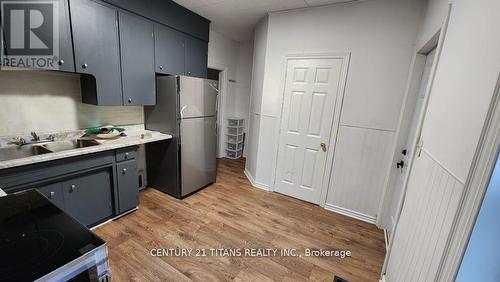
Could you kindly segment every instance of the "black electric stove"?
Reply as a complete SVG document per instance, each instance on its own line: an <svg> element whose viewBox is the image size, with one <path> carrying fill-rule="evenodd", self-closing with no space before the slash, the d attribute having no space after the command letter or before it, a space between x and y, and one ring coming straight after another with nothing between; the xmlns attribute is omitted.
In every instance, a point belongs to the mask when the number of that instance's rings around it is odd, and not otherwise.
<svg viewBox="0 0 500 282"><path fill-rule="evenodd" d="M89 269L77 269L74 264L80 259L80 266L83 257L94 257L93 250L104 249L105 257L99 259L104 261L107 268L107 251L105 242L73 218L62 211L35 190L30 190L21 193L0 197L0 281L33 281L38 279L61 280L71 280L75 277L88 277ZM83 280L95 280L99 279L95 277ZM88 268L88 259L87 264L84 268Z"/></svg>

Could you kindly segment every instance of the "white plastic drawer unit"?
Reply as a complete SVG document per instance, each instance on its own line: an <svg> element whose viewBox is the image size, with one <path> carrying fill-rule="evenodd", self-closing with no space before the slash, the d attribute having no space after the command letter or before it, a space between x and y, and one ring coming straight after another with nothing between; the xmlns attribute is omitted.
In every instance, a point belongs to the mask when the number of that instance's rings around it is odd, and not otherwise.
<svg viewBox="0 0 500 282"><path fill-rule="evenodd" d="M240 150L236 151L230 150L226 150L226 154L228 158L233 159L237 159L242 157L242 151Z"/></svg>
<svg viewBox="0 0 500 282"><path fill-rule="evenodd" d="M231 127L243 127L244 125L244 119L235 119L229 118L228 121L228 126Z"/></svg>
<svg viewBox="0 0 500 282"><path fill-rule="evenodd" d="M238 144L236 143L243 142L243 135L235 136L231 135L227 135L227 143Z"/></svg>
<svg viewBox="0 0 500 282"><path fill-rule="evenodd" d="M227 133L230 135L239 135L243 134L243 128L241 127L238 128L234 127L228 127L227 129Z"/></svg>
<svg viewBox="0 0 500 282"><path fill-rule="evenodd" d="M227 148L230 150L236 151L237 150L241 150L243 146L243 143L239 142L241 143L235 144L228 143L227 146Z"/></svg>

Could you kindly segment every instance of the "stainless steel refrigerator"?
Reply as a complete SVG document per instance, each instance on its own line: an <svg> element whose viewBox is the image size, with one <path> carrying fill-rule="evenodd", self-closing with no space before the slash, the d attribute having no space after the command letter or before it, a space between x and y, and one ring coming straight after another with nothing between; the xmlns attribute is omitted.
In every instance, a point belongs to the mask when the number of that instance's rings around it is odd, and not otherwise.
<svg viewBox="0 0 500 282"><path fill-rule="evenodd" d="M173 139L162 142L156 142L146 145L148 183L149 186L179 198L184 197L215 182L216 175L217 109L217 81L183 76L157 76L156 82L157 91L156 96L156 106L145 106L145 128L173 135Z"/></svg>

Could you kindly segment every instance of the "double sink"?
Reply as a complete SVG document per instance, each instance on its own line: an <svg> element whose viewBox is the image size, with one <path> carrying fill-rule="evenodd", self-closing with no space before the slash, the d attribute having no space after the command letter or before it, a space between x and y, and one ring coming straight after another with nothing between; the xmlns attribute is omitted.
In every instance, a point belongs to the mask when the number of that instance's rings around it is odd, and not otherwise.
<svg viewBox="0 0 500 282"><path fill-rule="evenodd" d="M100 143L94 140L90 140L76 139L77 140L56 141L48 143L38 145L30 144L19 146L12 147L0 148L0 161L4 161L28 157L50 153L63 151L81 148L89 147L99 145Z"/></svg>

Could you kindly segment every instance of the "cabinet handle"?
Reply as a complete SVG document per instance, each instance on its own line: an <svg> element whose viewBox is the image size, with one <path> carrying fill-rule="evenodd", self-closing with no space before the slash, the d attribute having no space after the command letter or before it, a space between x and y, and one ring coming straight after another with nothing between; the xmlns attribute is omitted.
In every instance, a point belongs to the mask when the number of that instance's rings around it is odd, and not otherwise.
<svg viewBox="0 0 500 282"><path fill-rule="evenodd" d="M132 102L132 98L128 98L128 103L131 103Z"/></svg>
<svg viewBox="0 0 500 282"><path fill-rule="evenodd" d="M75 186L74 184L70 186L70 192L74 192L76 189L76 184Z"/></svg>
<svg viewBox="0 0 500 282"><path fill-rule="evenodd" d="M51 191L49 194L49 197L47 198L51 199L55 196L55 192Z"/></svg>
<svg viewBox="0 0 500 282"><path fill-rule="evenodd" d="M186 73L190 76L191 74L191 72Z"/></svg>
<svg viewBox="0 0 500 282"><path fill-rule="evenodd" d="M85 69L88 67L88 63L87 65L86 63L82 65L82 68Z"/></svg>
<svg viewBox="0 0 500 282"><path fill-rule="evenodd" d="M66 62L62 59L58 61L58 65L62 65Z"/></svg>
<svg viewBox="0 0 500 282"><path fill-rule="evenodd" d="M122 174L126 174L127 170L128 169L124 168L122 170Z"/></svg>
<svg viewBox="0 0 500 282"><path fill-rule="evenodd" d="M124 155L124 157L126 160L129 156L129 154L127 151Z"/></svg>
<svg viewBox="0 0 500 282"><path fill-rule="evenodd" d="M160 65L159 68L161 70L163 70L163 65Z"/></svg>

